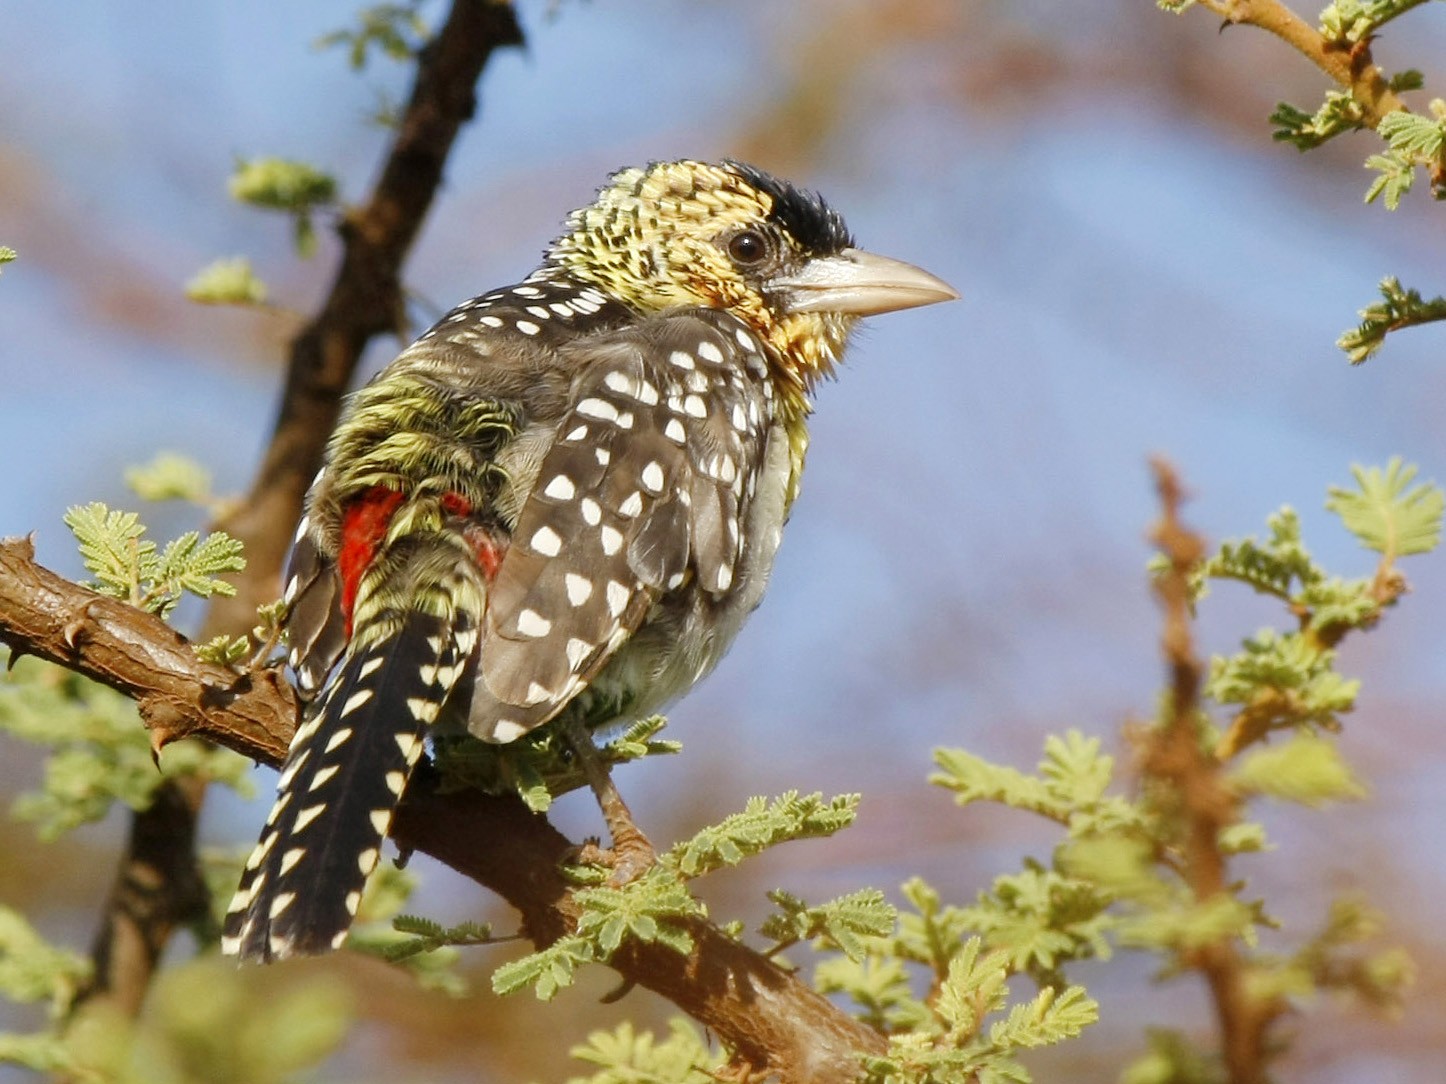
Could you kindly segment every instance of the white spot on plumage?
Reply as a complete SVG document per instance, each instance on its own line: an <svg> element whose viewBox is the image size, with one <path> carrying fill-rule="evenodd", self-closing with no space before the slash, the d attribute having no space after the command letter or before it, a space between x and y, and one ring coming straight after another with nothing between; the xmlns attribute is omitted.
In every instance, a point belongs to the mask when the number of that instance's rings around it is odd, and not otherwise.
<svg viewBox="0 0 1446 1084"><path fill-rule="evenodd" d="M294 537L294 542L299 543L307 536L309 529L309 516L303 516L299 522ZM318 474L317 478L314 480L313 485L320 481L322 474Z"/></svg>
<svg viewBox="0 0 1446 1084"><path fill-rule="evenodd" d="M379 859L380 853L378 848L369 848L359 854L357 862L359 871L365 876L370 874L375 867Z"/></svg>
<svg viewBox="0 0 1446 1084"><path fill-rule="evenodd" d="M737 467L735 459L730 455L724 454L719 457L717 463L717 478L726 483L732 483L737 476Z"/></svg>
<svg viewBox="0 0 1446 1084"><path fill-rule="evenodd" d="M585 640L575 637L569 639L566 646L566 654L570 667L576 670L593 650L593 645Z"/></svg>
<svg viewBox="0 0 1446 1084"><path fill-rule="evenodd" d="M643 485L654 493L661 493L664 483L664 475L661 465L656 461L650 461L644 467L640 475Z"/></svg>
<svg viewBox="0 0 1446 1084"><path fill-rule="evenodd" d="M376 671L385 663L385 656L378 655L366 661L361 667L358 672L358 677L363 679L369 676Z"/></svg>
<svg viewBox="0 0 1446 1084"><path fill-rule="evenodd" d="M545 496L558 500L570 500L575 494L576 488L571 478L564 474L559 474L552 478L543 491Z"/></svg>
<svg viewBox="0 0 1446 1084"><path fill-rule="evenodd" d="M241 886L237 889L228 905L228 913L235 913L244 911L249 908L251 902L254 897L258 881ZM243 937L245 931L250 926L249 921L243 929ZM240 936L237 941L239 947Z"/></svg>
<svg viewBox="0 0 1446 1084"><path fill-rule="evenodd" d="M395 740L399 749L410 765L415 761L420 751L421 740L413 734L402 732L395 734Z"/></svg>
<svg viewBox="0 0 1446 1084"><path fill-rule="evenodd" d="M733 582L733 571L731 565L725 564L719 566L716 579L716 590L721 591L727 591Z"/></svg>
<svg viewBox="0 0 1446 1084"><path fill-rule="evenodd" d="M274 831L267 834L260 844L255 848L249 857L246 865L246 869L256 869L263 863L279 837L279 833Z"/></svg>
<svg viewBox="0 0 1446 1084"><path fill-rule="evenodd" d="M519 634L531 638L537 638L547 635L552 626L552 622L530 608L519 611L517 619L517 627Z"/></svg>
<svg viewBox="0 0 1446 1084"><path fill-rule="evenodd" d="M601 544L605 555L610 556L614 555L620 550L623 540L622 533L610 526L602 526L600 533Z"/></svg>
<svg viewBox="0 0 1446 1084"><path fill-rule="evenodd" d="M615 617L619 616L626 607L630 597L630 593L623 583L610 580L605 587L605 596L610 614Z"/></svg>
<svg viewBox="0 0 1446 1084"><path fill-rule="evenodd" d="M283 597L283 602L290 604L295 598L299 590L300 584L300 580L299 576L293 576L287 583Z"/></svg>
<svg viewBox="0 0 1446 1084"><path fill-rule="evenodd" d="M598 502L592 497L584 497L579 503L579 510L585 522L592 526L597 526L601 519L601 508Z"/></svg>
<svg viewBox="0 0 1446 1084"><path fill-rule="evenodd" d="M491 733L494 742L507 743L515 740L527 732L527 728L511 720L499 720L493 725Z"/></svg>
<svg viewBox="0 0 1446 1084"><path fill-rule="evenodd" d="M304 856L306 852L305 848L297 847L287 850L282 857L280 865L280 872L283 876L290 871Z"/></svg>
<svg viewBox="0 0 1446 1084"><path fill-rule="evenodd" d="M364 705L374 697L374 691L370 689L361 689L348 698L341 710L340 715L344 717Z"/></svg>
<svg viewBox="0 0 1446 1084"><path fill-rule="evenodd" d="M516 320L514 324L517 330L526 335L533 336L537 335L541 330L539 325L531 321L525 320Z"/></svg>
<svg viewBox="0 0 1446 1084"><path fill-rule="evenodd" d="M318 771L312 779L308 787L308 791L314 791L323 786L340 771L340 765L330 765Z"/></svg>
<svg viewBox="0 0 1446 1084"><path fill-rule="evenodd" d="M633 426L635 418L634 413L630 411L619 412L616 422L618 427L625 430L630 430Z"/></svg>
<svg viewBox="0 0 1446 1084"><path fill-rule="evenodd" d="M562 538L552 527L544 525L535 532L530 541L531 547L537 552L545 556L554 557L559 554L562 546Z"/></svg>
<svg viewBox="0 0 1446 1084"><path fill-rule="evenodd" d="M723 359L723 355L719 348L711 341L704 341L697 347L697 353L700 358L715 363L722 363Z"/></svg>
<svg viewBox="0 0 1446 1084"><path fill-rule="evenodd" d="M587 425L579 425L568 433L563 438L565 442L576 442L585 439L588 435L589 431Z"/></svg>
<svg viewBox="0 0 1446 1084"><path fill-rule="evenodd" d="M476 630L470 627L459 630L455 634L455 643L458 654L464 658L470 655L476 643Z"/></svg>
<svg viewBox="0 0 1446 1084"><path fill-rule="evenodd" d="M285 912L296 899L296 892L284 892L277 895L273 900L269 909L269 918L275 919Z"/></svg>
<svg viewBox="0 0 1446 1084"><path fill-rule="evenodd" d="M528 691L525 698L525 704L529 706L542 703L552 698L552 691L538 682L534 681L529 683Z"/></svg>
<svg viewBox="0 0 1446 1084"><path fill-rule="evenodd" d="M734 428L740 432L745 432L748 427L748 421L746 412L742 404L735 402L732 407L731 412L731 418Z"/></svg>
<svg viewBox="0 0 1446 1084"><path fill-rule="evenodd" d="M400 796L406 784L406 777L403 772L394 770L387 773L384 780L388 790L395 795Z"/></svg>
<svg viewBox="0 0 1446 1084"><path fill-rule="evenodd" d="M549 319L551 314L548 309L539 305L526 307L526 312L540 319L544 320Z"/></svg>
<svg viewBox="0 0 1446 1084"><path fill-rule="evenodd" d="M530 298L537 298L542 296L542 291L535 287L523 285L515 287L512 292L521 297Z"/></svg>
<svg viewBox="0 0 1446 1084"><path fill-rule="evenodd" d="M735 337L740 346L747 351L753 351L756 347L756 343L747 331L740 328L736 330Z"/></svg>
<svg viewBox="0 0 1446 1084"><path fill-rule="evenodd" d="M680 571L670 577L666 585L668 589L675 589L681 586L686 577L685 572Z"/></svg>
<svg viewBox="0 0 1446 1084"><path fill-rule="evenodd" d="M392 811L386 807L371 810L368 816L372 827L378 835L386 836L390 825Z"/></svg>
<svg viewBox="0 0 1446 1084"><path fill-rule="evenodd" d="M319 816L326 808L325 803L319 803L299 811L292 831L300 832Z"/></svg>
<svg viewBox="0 0 1446 1084"><path fill-rule="evenodd" d="M275 801L267 818L266 825L269 827L278 821L286 808L291 802L293 795L291 791L283 791Z"/></svg>
<svg viewBox="0 0 1446 1084"><path fill-rule="evenodd" d="M292 758L288 757L288 762L279 776L277 786L278 791L284 792L289 788L297 773L310 757L310 750L304 748Z"/></svg>
<svg viewBox="0 0 1446 1084"><path fill-rule="evenodd" d="M645 379L640 382L637 397L639 401L645 405L656 405L659 401L659 393L657 387Z"/></svg>
<svg viewBox="0 0 1446 1084"><path fill-rule="evenodd" d="M677 444L682 445L686 442L686 432L684 427L680 420L676 418L670 418L667 423L664 429L664 435Z"/></svg>
<svg viewBox="0 0 1446 1084"><path fill-rule="evenodd" d="M683 411L690 416L700 419L706 417L707 413L706 405L701 397L695 394L689 394L683 401Z"/></svg>
<svg viewBox="0 0 1446 1084"><path fill-rule="evenodd" d="M314 735L321 725L323 713L315 711L297 730L293 736L292 743L293 748L303 745Z"/></svg>
<svg viewBox="0 0 1446 1084"><path fill-rule="evenodd" d="M609 464L610 460L610 449L599 447L594 450L595 459L600 466L605 466Z"/></svg>
<svg viewBox="0 0 1446 1084"><path fill-rule="evenodd" d="M431 723L436 719L440 706L435 700L421 697L413 697L406 700L406 707L414 718L424 723Z"/></svg>
<svg viewBox="0 0 1446 1084"><path fill-rule="evenodd" d="M695 361L693 357L685 351L675 350L669 354L669 362L675 367L686 370L692 370L695 366Z"/></svg>
<svg viewBox="0 0 1446 1084"><path fill-rule="evenodd" d="M575 606L581 606L592 595L593 586L590 580L580 574L569 572L565 574L565 588L570 603Z"/></svg>
<svg viewBox="0 0 1446 1084"><path fill-rule="evenodd" d="M576 408L577 413L607 421L616 421L618 414L617 408L611 403L597 397L588 397L579 402Z"/></svg>
<svg viewBox="0 0 1446 1084"><path fill-rule="evenodd" d="M505 324L501 318L494 315L485 315L480 318L480 322L486 326L495 329L500 328Z"/></svg>
<svg viewBox="0 0 1446 1084"><path fill-rule="evenodd" d="M633 518L640 514L643 506L642 496L639 491L635 491L618 506L619 513L629 518Z"/></svg>
<svg viewBox="0 0 1446 1084"><path fill-rule="evenodd" d="M637 399L639 389L638 382L631 374L618 370L614 370L607 373L604 378L604 384L613 391Z"/></svg>
<svg viewBox="0 0 1446 1084"><path fill-rule="evenodd" d="M561 317L569 317L574 315L574 310L568 303L562 302L549 304L549 307L555 314Z"/></svg>

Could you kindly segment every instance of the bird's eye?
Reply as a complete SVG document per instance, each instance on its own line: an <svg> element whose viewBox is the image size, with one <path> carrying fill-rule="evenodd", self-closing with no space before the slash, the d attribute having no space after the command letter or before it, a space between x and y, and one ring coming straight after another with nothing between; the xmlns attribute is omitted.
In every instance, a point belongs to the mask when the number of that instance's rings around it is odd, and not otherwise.
<svg viewBox="0 0 1446 1084"><path fill-rule="evenodd" d="M727 250L731 259L741 267L756 264L765 258L770 250L767 241L759 232L752 230L745 230L735 235L728 241Z"/></svg>

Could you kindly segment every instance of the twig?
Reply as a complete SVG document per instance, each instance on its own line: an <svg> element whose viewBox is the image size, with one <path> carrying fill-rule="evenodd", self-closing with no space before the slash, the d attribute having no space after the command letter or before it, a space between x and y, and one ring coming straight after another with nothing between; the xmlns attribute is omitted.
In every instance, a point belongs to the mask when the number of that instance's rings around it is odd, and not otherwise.
<svg viewBox="0 0 1446 1084"><path fill-rule="evenodd" d="M495 49L524 44L511 4L500 0L454 0L445 23L421 54L415 83L371 198L345 216L340 227L344 249L332 288L315 316L292 342L286 380L271 440L246 499L218 526L244 542L248 566L234 598L218 600L208 616L207 635L249 631L257 607L275 597L279 574L302 503L363 350L374 336L400 331L405 322L401 267L441 184L445 163L460 129L475 113L477 80Z"/></svg>
<svg viewBox="0 0 1446 1084"><path fill-rule="evenodd" d="M1275 35L1297 50L1341 86L1348 89L1362 109L1364 122L1373 129L1386 114L1406 108L1405 104L1391 88L1382 72L1373 62L1368 40L1347 48L1334 44L1279 0L1197 0L1200 4L1232 24L1252 25Z"/></svg>
<svg viewBox="0 0 1446 1084"><path fill-rule="evenodd" d="M196 659L184 639L152 615L98 595L35 564L29 539L0 539L0 640L17 652L48 659L137 699L156 748L185 734L204 737L271 765L280 765L295 724L298 706L289 686L268 671L244 675ZM838 1084L858 1078L858 1053L886 1051L884 1036L848 1016L770 960L700 919L684 923L696 946L686 957L660 945L625 944L609 963L625 980L662 994L734 1049L742 1069L775 1074L786 1084ZM528 937L542 948L574 928L579 912L559 864L576 846L517 799L470 792L441 794L430 772L416 776L399 810L394 835L399 847L427 852L507 899L521 912Z"/></svg>
<svg viewBox="0 0 1446 1084"><path fill-rule="evenodd" d="M346 215L340 228L344 248L333 285L317 314L292 342L286 382L271 440L248 496L217 525L245 542L248 565L234 598L216 600L207 613L205 636L248 633L258 606L276 595L279 571L301 503L362 352L373 337L400 329L404 322L400 269L441 183L444 165L460 128L475 114L477 80L495 49L523 43L522 33L508 0L454 0L444 24L420 54L414 86L375 188L366 202ZM195 915L196 864L192 845L205 787L165 784L158 793L155 808L135 814L129 841L95 941L94 978L84 998L106 998L128 1015L137 1013L155 961L178 920ZM145 951L115 951L128 946L143 946Z"/></svg>
<svg viewBox="0 0 1446 1084"><path fill-rule="evenodd" d="M1236 820L1235 800L1222 778L1220 761L1203 746L1198 707L1203 670L1194 649L1190 614L1189 573L1204 556L1203 540L1180 521L1179 510L1183 495L1176 471L1158 457L1152 464L1163 512L1152 537L1169 562L1169 571L1155 581L1164 612L1162 648L1168 670L1171 698L1165 725L1150 738L1144 760L1144 772L1165 784L1160 790L1175 804L1171 812L1181 821L1183 876L1196 900L1203 903L1230 891L1226 859L1219 845L1221 832ZM1224 939L1196 948L1184 962L1203 973L1212 997L1222 1037L1222 1056L1230 1084L1264 1084L1267 1080L1267 1028L1286 1008L1278 998L1259 998L1248 990L1246 966L1232 940Z"/></svg>

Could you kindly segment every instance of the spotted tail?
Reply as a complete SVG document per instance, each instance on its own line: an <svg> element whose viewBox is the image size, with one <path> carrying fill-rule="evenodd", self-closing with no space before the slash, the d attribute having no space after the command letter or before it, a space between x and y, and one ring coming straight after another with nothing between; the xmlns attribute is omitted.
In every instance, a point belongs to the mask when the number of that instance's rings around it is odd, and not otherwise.
<svg viewBox="0 0 1446 1084"><path fill-rule="evenodd" d="M354 637L350 650L297 731L278 782L277 797L226 916L222 946L224 953L257 962L327 952L341 945L354 918L366 878L375 867L398 802L423 749L425 733L465 670L476 642L475 609L440 591L419 596L447 603L386 614L391 633L379 638Z"/></svg>

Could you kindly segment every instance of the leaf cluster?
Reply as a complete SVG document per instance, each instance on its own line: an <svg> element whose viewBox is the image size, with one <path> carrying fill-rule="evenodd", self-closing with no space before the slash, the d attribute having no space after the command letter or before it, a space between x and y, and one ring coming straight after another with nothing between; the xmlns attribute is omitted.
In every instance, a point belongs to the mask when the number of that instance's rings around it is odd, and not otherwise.
<svg viewBox="0 0 1446 1084"><path fill-rule="evenodd" d="M228 185L231 198L261 209L278 211L288 214L293 219L293 239L298 255L308 259L316 251L316 238L313 217L317 210L336 204L338 197L338 184L334 176L307 163L274 157L239 159ZM240 278L233 266L233 279ZM208 271L214 273L215 263Z"/></svg>
<svg viewBox="0 0 1446 1084"><path fill-rule="evenodd" d="M1433 97L1422 113L1403 105L1399 95L1424 88L1425 80L1419 69L1383 72L1376 67L1369 48L1382 27L1426 2L1422 0L1335 0L1320 11L1317 42L1295 45L1342 84L1326 92L1320 105L1309 110L1281 101L1270 115L1273 140L1289 143L1301 151L1313 150L1344 133L1374 127L1384 146L1365 158L1365 167L1374 174L1363 197L1368 204L1379 200L1393 212L1413 186L1418 170L1425 170L1435 199L1446 199L1446 101ZM1337 344L1355 365L1365 361L1379 350L1387 334L1400 329L1446 318L1446 300L1423 301L1418 291L1403 289L1394 277L1381 281L1382 302L1363 309L1361 325L1340 335ZM1211 0L1205 6L1232 21L1258 21L1236 13L1235 6ZM1159 8L1178 14L1194 5L1195 0L1156 0ZM1349 76L1344 75L1331 59L1343 53L1350 57Z"/></svg>
<svg viewBox="0 0 1446 1084"><path fill-rule="evenodd" d="M246 257L218 258L197 273L185 284L185 294L190 300L203 304L260 305L267 301L268 287L253 271L250 261Z"/></svg>
<svg viewBox="0 0 1446 1084"><path fill-rule="evenodd" d="M246 794L250 788L248 760L233 752L188 738L169 744L159 770L133 702L118 693L55 666L29 658L10 661L14 664L0 679L0 732L49 749L40 789L20 795L11 810L14 817L34 823L41 838L50 841L78 827L102 819L116 801L136 811L148 807L157 789L168 779L195 776L224 783Z"/></svg>
<svg viewBox="0 0 1446 1084"><path fill-rule="evenodd" d="M233 596L236 589L219 576L245 568L241 543L220 531L204 536L193 530L159 548L155 542L145 538L146 530L135 513L113 510L98 501L84 506L74 506L67 511L63 519L78 540L82 560L94 579L90 585L97 592L122 600L165 618L187 592L205 599L214 595Z"/></svg>
<svg viewBox="0 0 1446 1084"><path fill-rule="evenodd" d="M1324 39L1337 47L1347 47L1369 41L1379 28L1426 0L1335 0L1320 11L1319 30Z"/></svg>
<svg viewBox="0 0 1446 1084"><path fill-rule="evenodd" d="M541 727L505 745L484 742L467 735L439 735L433 740L435 765L442 775L444 789L475 789L490 793L516 793L533 812L546 813L555 798L588 785L587 777L564 735L554 727ZM654 715L633 723L599 750L604 762L611 767L653 756L673 755L681 751L681 743L656 737L667 725L665 716Z"/></svg>
<svg viewBox="0 0 1446 1084"><path fill-rule="evenodd" d="M595 867L579 867L578 878L589 885L574 893L581 914L574 932L542 950L502 966L493 974L493 990L504 995L530 986L539 999L548 1000L574 981L576 969L586 963L607 961L627 937L643 943L658 943L684 955L692 950L694 942L686 927L688 921L706 915L706 910L689 889L688 882L723 867L733 865L787 841L831 835L853 822L858 799L853 794L826 800L819 794L801 796L791 791L775 799L751 798L744 810L702 830L659 856L658 862L642 876L620 888L601 883L606 873ZM857 901L852 907L841 902L831 912L842 926L866 906Z"/></svg>
<svg viewBox="0 0 1446 1084"><path fill-rule="evenodd" d="M421 0L406 0L400 3L380 3L366 7L357 12L355 28L342 28L323 35L314 43L318 49L341 47L345 49L349 65L357 72L365 68L373 49L390 60L407 61L419 52L427 35L427 24L420 14Z"/></svg>
<svg viewBox="0 0 1446 1084"><path fill-rule="evenodd" d="M1328 91L1322 104L1312 115L1288 103L1279 103L1269 119L1275 127L1271 137L1276 141L1290 143L1303 152L1320 146L1329 140L1345 132L1359 130L1364 124L1364 111L1348 91Z"/></svg>

